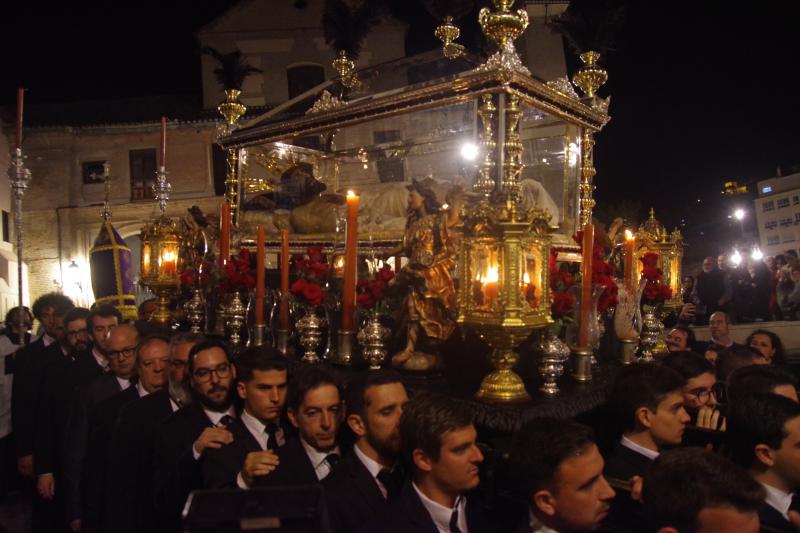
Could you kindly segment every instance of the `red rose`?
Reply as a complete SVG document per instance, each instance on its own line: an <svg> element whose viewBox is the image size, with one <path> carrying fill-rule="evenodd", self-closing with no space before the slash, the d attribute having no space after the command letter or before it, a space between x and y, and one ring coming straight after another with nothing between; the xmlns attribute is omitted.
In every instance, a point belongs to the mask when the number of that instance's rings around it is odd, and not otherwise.
<svg viewBox="0 0 800 533"><path fill-rule="evenodd" d="M327 276L328 272L328 265L325 263L311 263L308 274L320 281L324 281Z"/></svg>
<svg viewBox="0 0 800 533"><path fill-rule="evenodd" d="M368 309L372 308L375 302L371 294L367 292L362 292L357 295L356 300L357 304L363 308Z"/></svg>
<svg viewBox="0 0 800 533"><path fill-rule="evenodd" d="M564 317L574 308L575 302L575 298L570 294L564 293L560 294L556 293L553 296L553 302L551 308L552 315L556 318Z"/></svg>
<svg viewBox="0 0 800 533"><path fill-rule="evenodd" d="M248 274L244 274L241 279L241 283L243 287L248 289L256 287L255 286L255 279L252 275Z"/></svg>
<svg viewBox="0 0 800 533"><path fill-rule="evenodd" d="M307 249L307 253L309 260L313 263L319 263L323 262L324 257L322 253L322 248L317 246L318 247L310 247Z"/></svg>
<svg viewBox="0 0 800 533"><path fill-rule="evenodd" d="M653 281L660 279L661 273L659 269L654 266L647 265L643 267L642 273L642 277L648 280Z"/></svg>
<svg viewBox="0 0 800 533"><path fill-rule="evenodd" d="M376 274L376 278L386 283L390 281L395 277L395 273L389 265L384 265Z"/></svg>
<svg viewBox="0 0 800 533"><path fill-rule="evenodd" d="M194 271L190 269L187 269L182 272L180 277L180 281L182 285L190 287L194 285L196 281L197 277Z"/></svg>
<svg viewBox="0 0 800 533"><path fill-rule="evenodd" d="M321 287L315 283L307 283L304 288L302 292L303 296L310 305L316 306L320 304L322 300L323 296L323 291Z"/></svg>
<svg viewBox="0 0 800 533"><path fill-rule="evenodd" d="M291 286L290 291L298 295L303 294L305 288L308 283L307 279L301 278L294 282Z"/></svg>
<svg viewBox="0 0 800 533"><path fill-rule="evenodd" d="M369 290L374 298L375 300L379 300L383 299L383 292L385 287L385 283L380 280L373 280L369 285Z"/></svg>

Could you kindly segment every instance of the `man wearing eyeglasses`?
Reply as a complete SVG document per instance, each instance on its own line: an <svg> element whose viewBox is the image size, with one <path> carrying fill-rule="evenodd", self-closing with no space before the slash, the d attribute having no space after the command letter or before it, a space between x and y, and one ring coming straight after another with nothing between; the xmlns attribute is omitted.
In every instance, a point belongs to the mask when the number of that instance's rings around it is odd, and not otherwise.
<svg viewBox="0 0 800 533"><path fill-rule="evenodd" d="M159 425L181 407L191 403L191 390L188 384L188 361L191 348L205 340L202 335L183 332L173 335L170 340L167 374L168 385L122 408L112 436L110 448L115 452L110 455L106 489L107 495L107 531L118 533L157 531L153 492L153 463L155 434Z"/></svg>
<svg viewBox="0 0 800 533"><path fill-rule="evenodd" d="M194 346L189 352L188 365L189 380L193 398L192 404L182 408L170 416L159 426L155 443L154 470L154 495L161 528L173 531L178 530L181 511L189 492L202 487L202 468L201 461L206 450L218 448L233 441L233 436L226 427L235 419L231 393L232 384L236 374L224 345L217 341L205 341Z"/></svg>

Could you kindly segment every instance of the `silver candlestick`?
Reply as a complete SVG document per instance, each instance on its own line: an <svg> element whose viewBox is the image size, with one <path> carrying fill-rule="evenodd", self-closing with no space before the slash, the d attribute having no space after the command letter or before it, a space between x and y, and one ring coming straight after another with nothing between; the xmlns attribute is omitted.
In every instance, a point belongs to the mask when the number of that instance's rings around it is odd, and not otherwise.
<svg viewBox="0 0 800 533"><path fill-rule="evenodd" d="M200 326L204 317L204 309L205 305L201 293L200 289L196 288L195 287L192 298L187 303L186 307L187 315L191 325L191 333L200 333L201 329Z"/></svg>
<svg viewBox="0 0 800 533"><path fill-rule="evenodd" d="M23 234L22 201L25 192L29 185L31 178L31 173L24 165L24 156L21 147L17 147L11 155L8 173L13 199L14 218L16 231L17 245L18 303L20 311L23 305ZM20 344L25 344L25 328L24 323L25 313L18 312L20 335Z"/></svg>
<svg viewBox="0 0 800 533"><path fill-rule="evenodd" d="M230 332L230 342L237 348L241 342L240 330L245 321L246 315L246 309L238 292L234 292L234 296L228 309L228 318L226 324Z"/></svg>

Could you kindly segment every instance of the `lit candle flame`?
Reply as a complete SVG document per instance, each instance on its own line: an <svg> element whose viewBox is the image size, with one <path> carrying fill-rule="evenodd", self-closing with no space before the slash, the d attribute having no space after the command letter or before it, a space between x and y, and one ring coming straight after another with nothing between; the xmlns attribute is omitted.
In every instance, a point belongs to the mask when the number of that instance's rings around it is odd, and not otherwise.
<svg viewBox="0 0 800 533"><path fill-rule="evenodd" d="M634 236L632 232L630 230L626 229L625 232L625 236L627 240L630 240L634 238Z"/></svg>
<svg viewBox="0 0 800 533"><path fill-rule="evenodd" d="M348 190L347 192L347 196L348 198L352 198L357 196L355 192L351 190Z"/></svg>
<svg viewBox="0 0 800 533"><path fill-rule="evenodd" d="M525 272L523 276L523 283L526 284L530 284L531 282L528 272Z"/></svg>
<svg viewBox="0 0 800 533"><path fill-rule="evenodd" d="M498 268L495 266L493 266L488 269L486 276L484 280L486 282L498 282L499 280Z"/></svg>

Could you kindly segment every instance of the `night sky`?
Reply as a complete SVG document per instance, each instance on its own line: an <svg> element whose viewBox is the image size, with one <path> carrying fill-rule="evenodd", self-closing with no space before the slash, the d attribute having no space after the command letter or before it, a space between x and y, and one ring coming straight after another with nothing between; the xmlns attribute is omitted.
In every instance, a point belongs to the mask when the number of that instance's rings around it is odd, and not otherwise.
<svg viewBox="0 0 800 533"><path fill-rule="evenodd" d="M612 94L611 122L597 137L596 155L598 207L640 207L640 218L652 204L662 221L672 226L686 219L688 234L713 234L724 214L716 212L722 184L726 179L748 182L773 176L779 164L787 174L800 160L800 136L795 132L800 120L795 73L799 49L796 27L800 3L771 1L743 3L715 1L685 2L630 2L624 28L619 32L615 49L603 62L609 73L609 83L600 91L602 96ZM27 104L165 94L200 94L200 71L194 32L236 2L229 0L206 3L185 1L163 2L143 0L113 11L79 2L54 4L32 1L4 6L4 30L0 35L4 53L4 73L0 82L0 105L12 105L17 85L28 87ZM577 61L570 59L571 73Z"/></svg>

